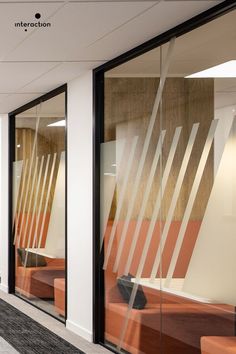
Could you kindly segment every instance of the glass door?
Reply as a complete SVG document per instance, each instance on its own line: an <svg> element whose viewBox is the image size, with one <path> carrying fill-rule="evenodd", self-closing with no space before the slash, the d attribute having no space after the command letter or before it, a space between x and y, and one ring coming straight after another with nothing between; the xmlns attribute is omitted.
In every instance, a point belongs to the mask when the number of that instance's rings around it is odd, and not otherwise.
<svg viewBox="0 0 236 354"><path fill-rule="evenodd" d="M104 343L118 352L145 354L210 354L223 353L226 348L236 348L235 319L236 292L234 277L236 266L235 256L236 190L236 169L235 164L236 148L236 51L235 38L236 10L231 12L211 22L125 63L105 72L104 131L104 138L100 145L100 256L104 277L104 312Z"/></svg>
<svg viewBox="0 0 236 354"><path fill-rule="evenodd" d="M154 220L153 215L157 216L161 211L162 146L165 140L166 131L162 129L161 106L161 92L163 88L160 79L160 57L161 51L159 47L153 54L155 62L155 76L150 77L144 73L140 76L134 74L137 69L133 67L134 63L130 62L112 70L105 75L105 106L104 129L104 141L101 145L101 171L100 175L101 191L100 220L101 228L100 239L103 246L104 256L103 266L104 272L105 306L105 343L110 346L115 346L118 351L122 350L131 353L140 352L154 354L161 348L160 334L157 330L161 325L161 298L160 289L157 291L151 287L139 284L143 281L148 281L157 249L160 244L160 239L162 224L161 220Z"/></svg>
<svg viewBox="0 0 236 354"><path fill-rule="evenodd" d="M66 188L65 183L65 91L57 95L15 115L15 127L12 138L15 146L13 165L12 185L13 189L12 194L13 216L12 225L12 239L15 255L15 294L54 316L64 321L65 317L65 244L66 240L65 233L65 192Z"/></svg>

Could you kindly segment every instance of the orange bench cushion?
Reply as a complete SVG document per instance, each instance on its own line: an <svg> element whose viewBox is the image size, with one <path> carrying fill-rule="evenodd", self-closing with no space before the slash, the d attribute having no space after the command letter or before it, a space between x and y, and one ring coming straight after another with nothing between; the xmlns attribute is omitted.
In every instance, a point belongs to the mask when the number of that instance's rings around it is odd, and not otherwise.
<svg viewBox="0 0 236 354"><path fill-rule="evenodd" d="M201 353L204 354L235 354L236 352L236 337L218 336L205 336L201 338Z"/></svg>
<svg viewBox="0 0 236 354"><path fill-rule="evenodd" d="M26 268L22 266L16 266L16 287L20 293L28 298L34 297L35 296L41 298L54 298L54 278L65 278L65 259L46 259L48 265L44 267L30 267Z"/></svg>
<svg viewBox="0 0 236 354"><path fill-rule="evenodd" d="M65 278L56 278L54 281L54 293L55 305L55 309L60 315L64 316L65 314Z"/></svg>

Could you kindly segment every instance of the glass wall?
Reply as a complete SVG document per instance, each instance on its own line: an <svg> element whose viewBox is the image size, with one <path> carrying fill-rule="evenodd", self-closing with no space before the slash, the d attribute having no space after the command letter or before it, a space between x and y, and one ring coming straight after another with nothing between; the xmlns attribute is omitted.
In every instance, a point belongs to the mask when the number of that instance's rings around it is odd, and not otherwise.
<svg viewBox="0 0 236 354"><path fill-rule="evenodd" d="M231 12L207 24L121 65L105 73L104 140L101 144L100 193L100 221L101 259L104 271L105 316L105 344L120 352L154 354L213 354L224 353L225 348L236 348L235 323L236 288L234 276L236 268L236 110L236 11Z"/></svg>
<svg viewBox="0 0 236 354"><path fill-rule="evenodd" d="M39 104L15 116L15 127L14 131L15 147L15 157L13 163L13 241L15 248L15 293L45 311L63 320L65 315L65 92L58 95Z"/></svg>

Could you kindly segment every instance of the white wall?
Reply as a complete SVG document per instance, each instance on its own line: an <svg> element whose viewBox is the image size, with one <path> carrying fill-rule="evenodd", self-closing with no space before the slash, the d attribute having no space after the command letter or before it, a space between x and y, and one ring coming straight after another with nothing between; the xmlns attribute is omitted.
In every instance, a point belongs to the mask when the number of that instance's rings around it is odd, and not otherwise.
<svg viewBox="0 0 236 354"><path fill-rule="evenodd" d="M68 318L66 324L68 328L90 341L92 341L92 268L92 165L92 130L93 126L92 121L92 72L88 71L80 77L68 83L68 171L68 197L67 201L68 205L68 279Z"/></svg>
<svg viewBox="0 0 236 354"><path fill-rule="evenodd" d="M0 266L1 278L0 289L8 293L8 115L4 115L0 115L0 244L1 250L0 255Z"/></svg>

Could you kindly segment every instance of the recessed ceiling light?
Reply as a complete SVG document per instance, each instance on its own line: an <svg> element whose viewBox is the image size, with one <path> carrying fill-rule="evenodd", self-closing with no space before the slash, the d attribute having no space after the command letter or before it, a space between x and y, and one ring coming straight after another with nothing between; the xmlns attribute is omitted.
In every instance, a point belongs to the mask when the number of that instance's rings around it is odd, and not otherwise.
<svg viewBox="0 0 236 354"><path fill-rule="evenodd" d="M212 67L202 71L194 73L185 77L186 78L232 78L236 77L236 60L231 60L226 62Z"/></svg>
<svg viewBox="0 0 236 354"><path fill-rule="evenodd" d="M50 127L52 126L56 127L54 126L60 127L64 127L65 125L65 120L61 120L54 123L52 123L46 126Z"/></svg>

